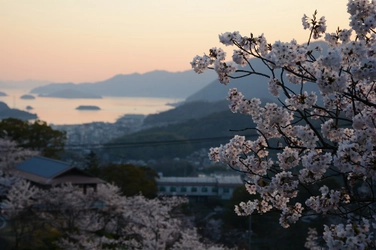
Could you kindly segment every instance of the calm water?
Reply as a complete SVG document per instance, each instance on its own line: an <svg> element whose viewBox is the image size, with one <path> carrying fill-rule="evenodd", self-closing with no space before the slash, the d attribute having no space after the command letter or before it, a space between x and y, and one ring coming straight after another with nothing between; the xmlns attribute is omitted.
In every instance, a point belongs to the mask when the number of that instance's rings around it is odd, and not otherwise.
<svg viewBox="0 0 376 250"><path fill-rule="evenodd" d="M101 99L73 99L53 98L39 97L35 95L36 99L32 100L28 100L20 99L21 96L29 92L25 90L15 90L0 90L9 96L4 97L0 97L0 101L5 102L10 108L14 108L26 111L28 105L34 108L28 112L37 114L39 119L45 121L49 124L61 125L64 124L78 124L94 122L115 122L117 118L125 114L143 114L145 115L157 113L174 108L165 104L182 101L178 99L158 98L109 97L104 97ZM102 109L98 111L80 111L75 109L81 105L95 105Z"/></svg>

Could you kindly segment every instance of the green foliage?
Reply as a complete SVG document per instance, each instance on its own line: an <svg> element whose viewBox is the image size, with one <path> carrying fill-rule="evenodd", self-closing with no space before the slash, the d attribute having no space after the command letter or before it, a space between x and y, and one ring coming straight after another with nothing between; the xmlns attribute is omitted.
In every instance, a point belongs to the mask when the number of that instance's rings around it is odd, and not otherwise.
<svg viewBox="0 0 376 250"><path fill-rule="evenodd" d="M228 204L227 203L226 209L223 215L223 220L225 224L225 227L231 229L231 228L235 228L239 230L247 230L249 226L249 222L247 218L248 217L242 217L237 215L234 211L235 204L236 205L237 205L241 202L245 202L249 200L253 200L257 197L249 194L244 185L243 185L234 189L232 196Z"/></svg>
<svg viewBox="0 0 376 250"><path fill-rule="evenodd" d="M35 242L35 246L30 246L30 241L29 243L30 249L47 250L57 249L56 242L60 237L64 234L55 228L50 227L46 224L44 228L37 229L33 238Z"/></svg>
<svg viewBox="0 0 376 250"><path fill-rule="evenodd" d="M110 183L113 183L121 189L123 195L128 196L133 196L142 193L142 195L148 198L155 198L158 190L155 178L156 179L158 177L157 173L149 167L137 167L133 165L129 164L111 164L101 168L100 175L101 178Z"/></svg>
<svg viewBox="0 0 376 250"><path fill-rule="evenodd" d="M105 145L104 151L108 153L112 159L141 159L145 160L154 159L159 159L163 158L167 155L171 157L181 157L192 151L192 147L185 137L176 134L172 132L162 131L143 131L129 135L126 135Z"/></svg>
<svg viewBox="0 0 376 250"><path fill-rule="evenodd" d="M50 235L47 234L48 232L42 219L35 214L31 209L27 209L19 212L17 215L7 219L6 223L6 227L0 230L0 238L7 242L8 247L3 249L18 249L22 250L37 249L46 250L52 248L47 248L45 241Z"/></svg>
<svg viewBox="0 0 376 250"><path fill-rule="evenodd" d="M172 124L164 126L156 127L144 130L128 135L119 138L108 143L103 152L108 154L112 160L123 159L129 159L146 160L153 159L158 160L164 158L186 157L195 151L204 148L208 148L216 146L221 143L225 143L236 134L254 135L256 131L241 131L233 132L228 129L238 130L244 128L244 123L248 127L254 126L251 117L233 113L229 110L211 114L205 117L197 119L193 119L177 124Z"/></svg>
<svg viewBox="0 0 376 250"><path fill-rule="evenodd" d="M19 146L31 150L40 151L42 156L51 158L60 159L59 154L64 151L64 147L66 138L66 133L61 131L52 129L47 123L43 121L37 120L33 122L25 121L13 118L9 118L0 121L0 138L7 138L17 142Z"/></svg>
<svg viewBox="0 0 376 250"><path fill-rule="evenodd" d="M162 132L169 131L189 139L206 139L204 140L195 142L195 145L215 146L219 143L223 142L227 142L230 136L231 138L236 133L229 130L235 130L244 129L245 123L247 127L252 127L253 123L251 118L243 115L232 113L229 109L224 111L216 112L202 118L192 119L180 124L172 124L167 126L161 127L156 127L147 131ZM254 134L254 131L246 131L247 134ZM244 133L237 131L236 134L244 134ZM210 139L212 138L217 138L214 140Z"/></svg>
<svg viewBox="0 0 376 250"><path fill-rule="evenodd" d="M280 216L278 212L272 212L265 214L259 214L255 213L250 216L237 216L234 211L234 206L239 204L241 202L246 202L249 200L260 199L259 195L252 195L246 190L245 186L239 186L234 191L232 197L227 205L222 218L224 222L224 231L230 231L235 229L245 233L242 239L238 239L238 242L242 242L244 245L248 245L252 249L301 249L301 247L304 243L307 233L308 227L313 225L306 223L299 223L291 225L288 229L285 229L280 226L278 222ZM270 240L272 235L273 240Z"/></svg>
<svg viewBox="0 0 376 250"><path fill-rule="evenodd" d="M85 157L85 171L95 176L99 177L100 173L99 160L98 156L93 151L89 151L91 152Z"/></svg>

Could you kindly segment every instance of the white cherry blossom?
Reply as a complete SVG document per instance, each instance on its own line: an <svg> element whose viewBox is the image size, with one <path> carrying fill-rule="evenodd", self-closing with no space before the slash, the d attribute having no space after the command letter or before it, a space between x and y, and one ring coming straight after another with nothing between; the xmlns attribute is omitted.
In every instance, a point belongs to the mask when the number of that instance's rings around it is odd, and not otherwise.
<svg viewBox="0 0 376 250"><path fill-rule="evenodd" d="M244 201L234 208L239 216L248 216L254 213L265 213L271 210L280 211L280 225L286 228L297 222L304 213L313 212L332 218L338 225L324 226L323 238L328 249L372 249L376 247L371 228L375 223L374 213L376 168L376 1L366 0L349 0L347 6L350 19L349 28L339 28L333 32L325 34L327 26L325 17L318 17L316 11L311 18L305 14L302 19L303 28L308 30L308 42L300 44L294 39L289 42L277 41L268 45L264 36L243 36L236 32L227 32L220 35L220 41L227 46L235 46L233 57L234 63L245 67L240 70L227 66L224 60L213 62L221 83L230 84L234 73L241 72L245 77L262 76L274 102L262 103L258 97L251 98L245 96L235 88L230 89L228 96L230 111L250 115L256 125L253 129L255 138L249 140L244 136L234 136L229 143L210 149L209 155L212 160L224 163L232 168L245 174L247 192L258 195L258 199ZM305 247L312 249L322 249L317 231L312 229ZM301 190L307 190L312 194L301 203L297 203L293 200L300 197ZM265 69L258 71L253 68L254 60L260 60ZM324 37L327 45L323 46L321 42L313 46L312 40ZM308 86L315 86L319 92L307 91ZM341 187L329 188L325 182ZM350 218L353 219L346 224L340 223Z"/></svg>

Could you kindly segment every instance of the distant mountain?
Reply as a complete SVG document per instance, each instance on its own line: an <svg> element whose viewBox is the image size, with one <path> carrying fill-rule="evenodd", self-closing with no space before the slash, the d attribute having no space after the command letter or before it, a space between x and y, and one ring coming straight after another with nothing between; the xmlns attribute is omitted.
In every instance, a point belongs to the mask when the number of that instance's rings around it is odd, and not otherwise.
<svg viewBox="0 0 376 250"><path fill-rule="evenodd" d="M63 91L69 89L71 90L76 88L76 85L72 83L51 83L49 84L34 88L30 91L30 93L34 93L39 95L40 96L46 96L55 93L59 91Z"/></svg>
<svg viewBox="0 0 376 250"><path fill-rule="evenodd" d="M9 108L7 104L3 102L0 102L0 119L10 118L15 118L23 120L29 120L36 119L38 118L36 114L34 114L24 111L16 109L13 109Z"/></svg>
<svg viewBox="0 0 376 250"><path fill-rule="evenodd" d="M208 74L198 75L192 70L180 72L154 71L142 74L117 75L107 80L94 83L82 83L78 84L68 83L58 83L50 84L32 89L29 93L34 93L44 95L48 95L61 90L68 89L96 95L107 96L145 97L174 98L184 99L193 94L209 83L214 80L216 76L214 72L209 72Z"/></svg>
<svg viewBox="0 0 376 250"><path fill-rule="evenodd" d="M252 98L254 97L266 99L270 99L273 97L268 93L268 88L265 77L264 79L258 76L248 77L231 80L229 84L227 85L220 84L218 80L212 82L191 96L187 97L186 102L205 101L210 102L214 102L226 100L230 88L236 88L245 95L246 98Z"/></svg>
<svg viewBox="0 0 376 250"><path fill-rule="evenodd" d="M40 97L52 97L59 98L78 99L83 98L98 99L103 98L99 95L98 95L90 93L85 93L81 91L73 89L63 89L51 93L45 94L39 94Z"/></svg>
<svg viewBox="0 0 376 250"><path fill-rule="evenodd" d="M268 88L267 79L259 76L250 76L242 78L229 80L231 82L227 85L220 84L218 80L212 82L191 96L187 97L186 102L204 101L211 102L215 102L225 100L228 96L229 89L233 88L237 88L247 99L258 98L266 100L264 101L274 102L279 101L269 93ZM309 94L312 90L318 93L318 88L315 84L307 83L304 88ZM298 93L301 85L296 85L290 84L289 87ZM280 95L284 101L283 94L281 91Z"/></svg>
<svg viewBox="0 0 376 250"><path fill-rule="evenodd" d="M247 99L258 98L262 99L268 102L278 102L277 98L271 95L268 90L267 78L262 78L258 76L252 76L250 77L240 78L231 80L229 84L227 85L220 84L218 80L214 81L186 99L186 102L203 101L214 102L223 100L227 100L229 89L233 88L237 88ZM317 95L319 95L319 91L317 85L310 83L306 83L303 89L309 93L312 91L316 92ZM300 89L300 85L289 84L288 87L298 93ZM281 91L280 96L283 100L286 98Z"/></svg>
<svg viewBox="0 0 376 250"><path fill-rule="evenodd" d="M7 94L3 92L0 92L0 96L7 96Z"/></svg>

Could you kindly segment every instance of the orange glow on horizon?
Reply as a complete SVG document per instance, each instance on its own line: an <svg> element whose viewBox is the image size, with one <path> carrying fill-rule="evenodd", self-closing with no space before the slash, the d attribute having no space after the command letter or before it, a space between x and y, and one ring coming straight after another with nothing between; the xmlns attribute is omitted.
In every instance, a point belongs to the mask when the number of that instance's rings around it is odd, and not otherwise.
<svg viewBox="0 0 376 250"><path fill-rule="evenodd" d="M168 0L156 1L133 1L115 0L108 2L97 0L85 1L67 0L63 1L27 0L1 0L2 4L0 11L0 80L23 80L27 79L46 80L57 82L93 82L107 79L118 74L144 73L155 70L182 71L191 69L189 63L195 55L206 53L212 47L225 47L218 42L218 34L237 30L244 35L264 33L270 44L276 40L289 41L294 38L303 43L309 34L301 26L301 17L306 13L309 17L317 8L319 17L323 15L327 18L328 32L334 32L337 27L348 28L347 0L309 0L305 1L293 0L280 1L274 0L257 1L253 0L225 1L221 0L193 1Z"/></svg>

